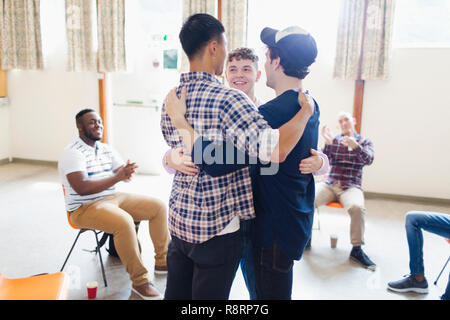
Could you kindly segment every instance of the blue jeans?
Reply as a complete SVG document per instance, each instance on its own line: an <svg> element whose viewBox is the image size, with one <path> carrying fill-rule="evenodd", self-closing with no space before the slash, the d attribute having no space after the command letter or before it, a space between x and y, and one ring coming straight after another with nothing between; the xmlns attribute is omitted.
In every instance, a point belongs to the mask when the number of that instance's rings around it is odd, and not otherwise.
<svg viewBox="0 0 450 320"><path fill-rule="evenodd" d="M241 254L240 265L241 269L249 295L251 300L256 300L256 292L254 260L254 256L253 243L252 239L253 237L253 232L254 218L249 220L241 220L240 224L241 242Z"/></svg>
<svg viewBox="0 0 450 320"><path fill-rule="evenodd" d="M409 248L410 260L410 271L412 275L424 275L423 248L423 238L422 229L446 238L450 238L450 215L431 212L426 212L412 211L407 213L405 221L405 226ZM450 298L450 279L445 293L443 297Z"/></svg>
<svg viewBox="0 0 450 320"><path fill-rule="evenodd" d="M256 289L258 300L291 300L293 277L293 268L294 260L288 257L278 246L276 241L266 247L255 248L255 263Z"/></svg>

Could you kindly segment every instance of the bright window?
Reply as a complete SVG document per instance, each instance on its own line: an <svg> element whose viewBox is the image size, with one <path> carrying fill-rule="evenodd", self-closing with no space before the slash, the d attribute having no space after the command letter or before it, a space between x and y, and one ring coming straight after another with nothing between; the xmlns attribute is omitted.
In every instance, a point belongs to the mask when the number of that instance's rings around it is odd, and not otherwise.
<svg viewBox="0 0 450 320"><path fill-rule="evenodd" d="M393 47L450 47L450 0L397 0L394 20Z"/></svg>
<svg viewBox="0 0 450 320"><path fill-rule="evenodd" d="M330 61L334 60L340 1L330 0L298 0L294 1L290 0L249 0L248 15L248 46L256 50L261 60L264 61L264 57L265 51L264 46L260 39L260 32L265 27L269 27L279 29L283 29L290 26L296 25L305 29L313 35L318 45L318 58Z"/></svg>

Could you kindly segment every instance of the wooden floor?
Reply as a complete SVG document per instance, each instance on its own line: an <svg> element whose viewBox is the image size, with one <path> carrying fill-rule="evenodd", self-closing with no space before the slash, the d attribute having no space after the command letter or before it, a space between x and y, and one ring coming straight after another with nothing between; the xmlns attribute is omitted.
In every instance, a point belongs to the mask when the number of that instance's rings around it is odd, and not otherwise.
<svg viewBox="0 0 450 320"><path fill-rule="evenodd" d="M430 286L430 293L425 295L392 293L386 289L387 282L399 279L408 272L408 250L404 228L404 217L407 212L413 210L433 211L450 213L450 207L440 204L400 201L384 199L367 199L366 242L364 249L379 268L374 272L362 268L348 259L351 246L349 240L349 217L343 210L324 207L320 212L320 230L317 230L317 214L311 250L306 252L301 260L294 265L293 299L316 300L327 299L360 300L423 299L438 299L445 289L449 275L449 266L436 286L432 284L449 255L450 247L442 238L432 234L424 233L424 248L425 270ZM51 166L17 163L0 165L0 271L4 276L12 278L59 271L77 233L67 222L61 183L56 168ZM68 299L87 299L85 284L96 279L99 283L98 299L141 299L131 292L131 284L124 268L118 259L108 256L107 252L103 250L108 287L104 289L98 257L81 249L94 249L95 241L92 234L83 234L65 269L72 279ZM171 177L165 173L159 176L136 175L132 182L118 184L119 191L140 193L155 196L167 202L171 185ZM151 274L152 279L159 290L164 293L166 276L153 275L153 248L148 235L148 225L143 223L139 232L139 237L143 247L143 259ZM239 269L229 299L248 299L248 294ZM337 249L330 249L329 235L333 233L339 234Z"/></svg>

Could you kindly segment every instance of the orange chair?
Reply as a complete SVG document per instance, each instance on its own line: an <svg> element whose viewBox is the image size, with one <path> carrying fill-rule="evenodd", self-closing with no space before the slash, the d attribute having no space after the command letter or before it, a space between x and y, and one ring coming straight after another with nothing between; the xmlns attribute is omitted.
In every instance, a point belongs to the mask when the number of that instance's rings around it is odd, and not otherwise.
<svg viewBox="0 0 450 320"><path fill-rule="evenodd" d="M331 207L338 208L342 208L342 209L344 208L342 204L339 202L331 202L327 204L326 205L326 206Z"/></svg>
<svg viewBox="0 0 450 320"><path fill-rule="evenodd" d="M344 208L340 202L330 202L326 204L326 206L336 208ZM315 207L317 211L317 216L318 226L317 230L320 230L320 220L319 213L319 209L315 204Z"/></svg>
<svg viewBox="0 0 450 320"><path fill-rule="evenodd" d="M107 287L107 283L105 273L104 266L100 250L101 246L98 239L98 234L102 233L102 231L98 231L91 229L81 229L75 226L71 223L69 212L67 212L67 216L68 222L71 227L75 229L80 230L77 235L73 244L61 268L60 272L62 272L78 240L79 236L83 233L87 231L91 231L94 233L96 241L97 246L94 250L90 250L82 249L85 251L98 253L100 261L103 278L105 287ZM63 185L63 191L65 195L65 189Z"/></svg>
<svg viewBox="0 0 450 320"><path fill-rule="evenodd" d="M339 202L330 202L326 204L326 206L336 208L343 208L342 204ZM320 230L320 223L319 208L314 203L315 209L317 212L317 214L314 219L317 217L317 223L318 227L314 230ZM306 249L310 249L311 248L312 236L312 234L306 245Z"/></svg>
<svg viewBox="0 0 450 320"><path fill-rule="evenodd" d="M24 278L10 279L6 278L0 272L0 300L63 300L67 299L69 286L69 278L67 274L62 272L55 272L57 273L38 275Z"/></svg>

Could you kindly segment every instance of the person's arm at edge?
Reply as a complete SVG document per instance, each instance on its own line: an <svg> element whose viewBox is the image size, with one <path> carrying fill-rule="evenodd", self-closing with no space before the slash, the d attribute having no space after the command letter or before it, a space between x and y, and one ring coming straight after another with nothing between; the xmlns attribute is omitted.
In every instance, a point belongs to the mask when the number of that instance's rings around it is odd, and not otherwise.
<svg viewBox="0 0 450 320"><path fill-rule="evenodd" d="M172 151L174 149L170 149L168 150L167 150L162 159L162 163L163 167L166 171L167 173L171 174L175 174L176 172L176 170L170 167L167 161L168 154L169 155Z"/></svg>
<svg viewBox="0 0 450 320"><path fill-rule="evenodd" d="M322 165L320 169L311 173L315 176L317 176L326 174L329 170L329 161L328 156L319 150L317 150L318 157L319 156L322 160Z"/></svg>

